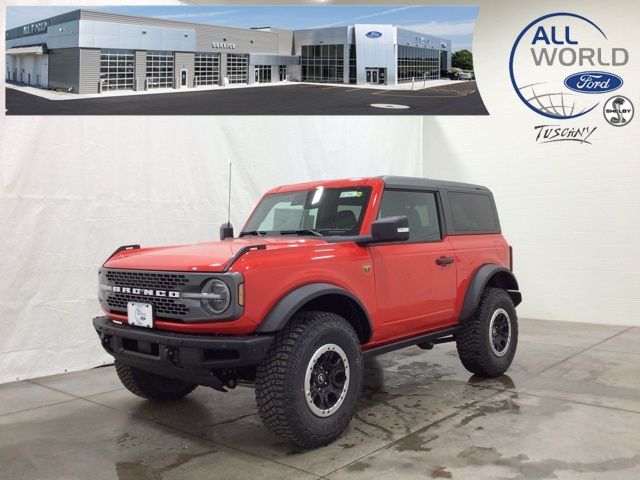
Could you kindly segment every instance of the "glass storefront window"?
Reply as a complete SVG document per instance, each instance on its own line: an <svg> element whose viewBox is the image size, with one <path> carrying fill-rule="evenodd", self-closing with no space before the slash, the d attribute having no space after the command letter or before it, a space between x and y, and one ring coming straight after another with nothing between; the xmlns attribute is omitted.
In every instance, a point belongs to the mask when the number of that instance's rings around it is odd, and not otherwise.
<svg viewBox="0 0 640 480"><path fill-rule="evenodd" d="M427 80L440 78L440 51L435 49L429 48L415 47L403 45L398 45L398 83L412 82L412 79L419 80L427 79Z"/></svg>
<svg viewBox="0 0 640 480"><path fill-rule="evenodd" d="M353 84L357 84L357 75L356 52L356 45L352 43L349 47L349 83Z"/></svg>
<svg viewBox="0 0 640 480"><path fill-rule="evenodd" d="M333 45L312 45L302 46L301 53L301 66L302 80L306 81L328 83L343 83L344 79L344 45L339 44Z"/></svg>

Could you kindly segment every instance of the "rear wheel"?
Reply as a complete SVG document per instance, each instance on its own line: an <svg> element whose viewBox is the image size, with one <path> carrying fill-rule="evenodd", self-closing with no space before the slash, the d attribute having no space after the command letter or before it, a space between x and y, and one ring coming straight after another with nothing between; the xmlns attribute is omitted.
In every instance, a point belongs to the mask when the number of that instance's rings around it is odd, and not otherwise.
<svg viewBox="0 0 640 480"><path fill-rule="evenodd" d="M264 361L257 369L256 384L256 401L260 415L265 425L274 433L303 447L316 447L331 442L343 432L352 418L361 389L362 379L362 364L359 340L353 328L344 318L331 313L310 311L297 314L283 331L279 332Z"/></svg>
<svg viewBox="0 0 640 480"><path fill-rule="evenodd" d="M509 367L514 357L516 351L518 335L518 327L516 311L510 296L505 290L494 288L489 288L484 291L478 307L471 318L467 319L456 334L457 348L459 356L466 369L475 374L486 377L496 377L502 375Z"/></svg>
<svg viewBox="0 0 640 480"><path fill-rule="evenodd" d="M164 401L178 400L192 392L198 385L153 374L128 365L118 360L115 360L115 365L118 376L123 385L131 392L138 396L143 398Z"/></svg>

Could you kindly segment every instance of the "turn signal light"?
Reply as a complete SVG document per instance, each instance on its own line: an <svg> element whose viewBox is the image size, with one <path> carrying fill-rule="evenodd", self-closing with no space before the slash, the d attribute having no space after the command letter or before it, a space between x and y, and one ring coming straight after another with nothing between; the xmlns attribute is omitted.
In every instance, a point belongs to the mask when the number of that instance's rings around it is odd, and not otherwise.
<svg viewBox="0 0 640 480"><path fill-rule="evenodd" d="M244 306L244 283L240 283L238 286L238 303L240 306Z"/></svg>

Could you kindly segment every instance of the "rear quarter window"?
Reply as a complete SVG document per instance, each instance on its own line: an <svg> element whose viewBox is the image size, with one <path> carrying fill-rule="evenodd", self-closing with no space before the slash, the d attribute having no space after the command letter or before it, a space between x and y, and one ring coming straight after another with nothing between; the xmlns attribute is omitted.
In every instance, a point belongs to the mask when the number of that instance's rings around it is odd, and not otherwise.
<svg viewBox="0 0 640 480"><path fill-rule="evenodd" d="M473 193L449 191L447 195L451 216L451 225L456 232L463 233L499 233L500 229L493 202L490 195L479 193Z"/></svg>

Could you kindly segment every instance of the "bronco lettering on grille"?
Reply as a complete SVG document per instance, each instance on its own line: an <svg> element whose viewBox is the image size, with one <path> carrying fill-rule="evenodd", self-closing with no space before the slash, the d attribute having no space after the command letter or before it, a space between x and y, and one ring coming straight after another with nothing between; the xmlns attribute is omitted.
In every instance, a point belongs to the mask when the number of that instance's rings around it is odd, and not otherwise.
<svg viewBox="0 0 640 480"><path fill-rule="evenodd" d="M159 297L180 298L180 292L176 291L159 290L151 289L144 289L128 287L112 286L112 291L115 293L131 294L135 295L152 296Z"/></svg>

